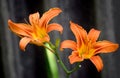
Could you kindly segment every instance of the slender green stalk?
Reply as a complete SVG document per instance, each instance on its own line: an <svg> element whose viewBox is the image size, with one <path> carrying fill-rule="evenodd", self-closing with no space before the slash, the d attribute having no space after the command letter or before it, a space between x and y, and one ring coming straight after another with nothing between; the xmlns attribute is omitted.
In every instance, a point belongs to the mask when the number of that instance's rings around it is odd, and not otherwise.
<svg viewBox="0 0 120 78"><path fill-rule="evenodd" d="M52 43L48 43L50 46L50 48L44 45L45 49L46 48L53 53L54 53L58 61L58 62L61 66L65 72L66 74L66 78L69 78L70 74L74 72L78 69L80 64L79 63L70 71L67 69L60 57L57 51L56 45L55 47ZM51 46L52 46L52 47L51 48Z"/></svg>
<svg viewBox="0 0 120 78"><path fill-rule="evenodd" d="M69 73L68 69L66 67L59 56L57 52L55 53L57 54L55 54L58 60L58 64L59 62L60 64L66 73Z"/></svg>
<svg viewBox="0 0 120 78"><path fill-rule="evenodd" d="M66 78L69 78L70 74L69 72L70 72L66 67L62 61L58 53L57 52L56 50L56 54L55 54L57 58L59 63L65 72L66 74Z"/></svg>
<svg viewBox="0 0 120 78"><path fill-rule="evenodd" d="M70 71L69 70L69 74L73 73L74 72L80 68L80 66L81 68L80 63L76 63L78 64Z"/></svg>

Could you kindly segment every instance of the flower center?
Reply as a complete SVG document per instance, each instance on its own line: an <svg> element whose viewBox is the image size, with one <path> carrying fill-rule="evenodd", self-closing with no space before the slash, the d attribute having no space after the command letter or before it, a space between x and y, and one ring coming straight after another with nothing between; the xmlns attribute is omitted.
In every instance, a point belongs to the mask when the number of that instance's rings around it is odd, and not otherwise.
<svg viewBox="0 0 120 78"><path fill-rule="evenodd" d="M79 57L86 59L88 59L94 55L95 50L93 48L91 41L88 41L88 43L82 43L81 47L79 49L78 47Z"/></svg>
<svg viewBox="0 0 120 78"><path fill-rule="evenodd" d="M32 36L34 40L42 40L47 34L46 30L43 28L39 28L37 25L35 29L34 27L34 31L32 35Z"/></svg>

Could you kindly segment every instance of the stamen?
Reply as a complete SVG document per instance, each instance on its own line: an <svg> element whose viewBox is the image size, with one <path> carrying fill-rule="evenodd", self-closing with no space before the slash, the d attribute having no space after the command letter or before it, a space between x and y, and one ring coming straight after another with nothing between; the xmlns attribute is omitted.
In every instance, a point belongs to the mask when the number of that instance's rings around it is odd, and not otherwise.
<svg viewBox="0 0 120 78"><path fill-rule="evenodd" d="M25 20L26 24L30 25L30 24L24 17L24 22Z"/></svg>

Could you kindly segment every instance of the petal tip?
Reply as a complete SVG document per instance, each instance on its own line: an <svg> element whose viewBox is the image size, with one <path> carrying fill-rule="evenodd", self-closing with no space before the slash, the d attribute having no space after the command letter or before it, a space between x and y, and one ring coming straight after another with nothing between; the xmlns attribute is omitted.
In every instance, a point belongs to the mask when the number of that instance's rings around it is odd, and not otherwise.
<svg viewBox="0 0 120 78"><path fill-rule="evenodd" d="M55 7L51 9L54 10L59 10L59 12L63 12L62 11L60 8L56 7Z"/></svg>
<svg viewBox="0 0 120 78"><path fill-rule="evenodd" d="M99 72L103 69L103 63L101 58L99 57L101 56L93 56L95 57L91 57L91 59L90 59L97 69L98 73Z"/></svg>
<svg viewBox="0 0 120 78"><path fill-rule="evenodd" d="M31 40L30 38L25 37L21 39L19 43L20 49L23 51L25 51L25 49L28 44Z"/></svg>
<svg viewBox="0 0 120 78"><path fill-rule="evenodd" d="M13 23L9 18L8 22L8 26L9 25Z"/></svg>
<svg viewBox="0 0 120 78"><path fill-rule="evenodd" d="M9 20L8 18L8 23L11 22L10 18Z"/></svg>

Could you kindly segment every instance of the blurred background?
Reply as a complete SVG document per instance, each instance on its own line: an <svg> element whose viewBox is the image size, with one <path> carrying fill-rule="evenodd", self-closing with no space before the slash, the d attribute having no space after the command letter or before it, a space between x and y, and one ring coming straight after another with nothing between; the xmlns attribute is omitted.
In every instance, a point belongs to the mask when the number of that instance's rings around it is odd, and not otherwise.
<svg viewBox="0 0 120 78"><path fill-rule="evenodd" d="M74 40L75 40L74 36L69 28L69 21L72 21L82 26L88 31L93 27L101 31L100 40L105 40L105 39L109 40L113 42L120 43L120 13L120 0L0 0L0 68L1 78L52 78L56 78L59 76L58 78L66 78L64 72L56 62L56 60L53 60L55 56L50 55L50 58L48 58L46 51L43 47L39 47L35 45L29 44L26 48L26 52L21 51L19 48L19 37L14 34L9 30L7 22L9 18L15 22L25 22L25 19L29 20L28 19L29 14L37 12L39 12L41 16L45 12L49 10L50 8L57 7L61 8L63 12L52 20L51 22L56 22L62 25L65 31L64 31L62 35L59 35L59 33L55 31L50 33L51 39L52 37L51 41L54 42L56 38L61 38L61 40L69 39ZM81 63L82 67L77 71L70 76L70 78L120 78L120 61L119 63L120 55L120 49L118 49L115 53L103 54L99 55L101 56L103 60L104 66L103 70L101 72L97 72L96 68L95 67L88 59ZM71 50L65 50L65 52L60 53L62 59L65 64L70 69L74 67L76 65L70 65L70 64L67 57L70 53L71 55ZM52 60L52 64L50 63L50 59ZM55 74L58 76L53 76Z"/></svg>

